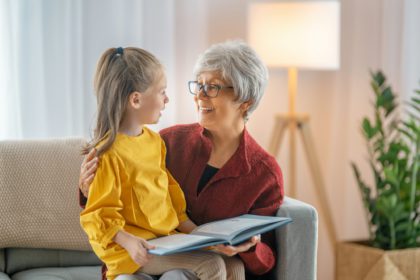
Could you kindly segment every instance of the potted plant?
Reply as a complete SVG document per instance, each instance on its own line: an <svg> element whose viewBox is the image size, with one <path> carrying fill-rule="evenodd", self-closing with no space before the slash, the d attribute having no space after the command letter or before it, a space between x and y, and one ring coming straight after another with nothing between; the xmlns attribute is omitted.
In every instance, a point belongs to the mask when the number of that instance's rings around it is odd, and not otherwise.
<svg viewBox="0 0 420 280"><path fill-rule="evenodd" d="M347 279L351 280L362 279L366 280L375 279L420 279L420 142L420 91L415 91L415 96L405 104L397 103L395 95L382 72L371 73L372 79L371 84L375 97L373 104L374 114L372 118L365 117L362 122L362 130L367 146L369 164L374 180L373 184L367 183L362 177L356 164L352 163L353 171L359 187L365 208L370 236L370 240L363 242L342 242L337 247L336 278L340 280Z"/></svg>

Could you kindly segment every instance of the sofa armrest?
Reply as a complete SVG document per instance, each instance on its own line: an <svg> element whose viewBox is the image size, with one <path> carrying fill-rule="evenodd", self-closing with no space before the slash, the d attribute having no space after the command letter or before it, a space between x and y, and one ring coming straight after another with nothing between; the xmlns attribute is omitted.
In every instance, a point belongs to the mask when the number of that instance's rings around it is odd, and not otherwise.
<svg viewBox="0 0 420 280"><path fill-rule="evenodd" d="M2 272L0 272L0 280L10 280L9 276L6 274Z"/></svg>
<svg viewBox="0 0 420 280"><path fill-rule="evenodd" d="M284 202L278 210L277 216L290 217L294 220L292 223L276 230L277 252L278 256L275 270L276 280L311 280L316 279L317 253L318 223L318 215L316 209L312 206L303 202L287 197L285 197Z"/></svg>

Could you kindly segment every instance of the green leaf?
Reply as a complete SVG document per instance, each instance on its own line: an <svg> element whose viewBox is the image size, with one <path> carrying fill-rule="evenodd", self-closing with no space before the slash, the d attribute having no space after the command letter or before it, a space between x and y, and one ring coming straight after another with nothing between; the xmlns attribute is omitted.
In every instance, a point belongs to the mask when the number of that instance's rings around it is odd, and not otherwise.
<svg viewBox="0 0 420 280"><path fill-rule="evenodd" d="M394 209L396 208L397 200L397 196L394 194L393 194L389 196L382 196L378 197L377 202L377 207L380 212L381 213L387 218L393 218L394 216Z"/></svg>
<svg viewBox="0 0 420 280"><path fill-rule="evenodd" d="M395 96L391 88L392 87L387 86L382 92L377 99L376 104L377 107L381 107L384 108L386 113L385 114L387 117L395 108L395 101L394 103Z"/></svg>
<svg viewBox="0 0 420 280"><path fill-rule="evenodd" d="M385 177L387 181L391 183L391 184L395 186L398 185L398 179L397 175L398 175L396 170L391 167L387 167L385 168L384 169Z"/></svg>
<svg viewBox="0 0 420 280"><path fill-rule="evenodd" d="M369 140L373 138L373 137L376 133L376 131L372 126L370 122L367 118L364 118L362 124L362 129L365 136Z"/></svg>
<svg viewBox="0 0 420 280"><path fill-rule="evenodd" d="M414 141L415 138L416 140L416 135L412 134L413 133L409 130L404 129L402 128L398 128L398 131L405 135L408 139L409 137L409 140Z"/></svg>
<svg viewBox="0 0 420 280"><path fill-rule="evenodd" d="M357 167L353 162L352 164L353 172L354 172L359 188L361 192L362 198L364 202L366 208L369 209L370 203L370 188L366 186L366 185L361 178L360 175L359 169Z"/></svg>
<svg viewBox="0 0 420 280"><path fill-rule="evenodd" d="M384 83L386 79L386 78L381 71L377 71L376 73L372 73L371 71L371 75L374 81L378 86L382 86Z"/></svg>

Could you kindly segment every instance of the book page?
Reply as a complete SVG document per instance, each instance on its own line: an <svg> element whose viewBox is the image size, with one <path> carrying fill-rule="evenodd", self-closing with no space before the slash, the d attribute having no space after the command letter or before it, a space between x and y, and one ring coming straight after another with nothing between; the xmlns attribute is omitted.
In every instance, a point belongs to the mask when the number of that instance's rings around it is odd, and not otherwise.
<svg viewBox="0 0 420 280"><path fill-rule="evenodd" d="M269 223L271 223L266 220L250 218L245 218L238 217L215 222L209 223L196 228L193 232L200 233L210 234L223 235L230 235L239 231L252 227Z"/></svg>
<svg viewBox="0 0 420 280"><path fill-rule="evenodd" d="M184 247L202 242L202 241L206 241L210 239L209 237L196 235L180 234L173 234L175 235L171 235L158 238L149 240L146 241L153 245L160 248L171 249L179 248Z"/></svg>

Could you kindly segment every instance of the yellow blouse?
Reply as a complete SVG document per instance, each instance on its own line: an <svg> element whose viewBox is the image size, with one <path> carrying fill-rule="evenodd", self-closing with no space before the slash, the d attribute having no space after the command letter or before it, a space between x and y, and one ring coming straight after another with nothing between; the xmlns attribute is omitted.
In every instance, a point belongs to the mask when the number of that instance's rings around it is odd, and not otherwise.
<svg viewBox="0 0 420 280"><path fill-rule="evenodd" d="M120 274L132 274L140 267L132 260L127 251L111 240L120 229L145 239L150 239L159 236L172 234L179 224L188 218L185 212L186 204L184 196L178 184L166 168L165 159L166 151L165 144L158 134L145 127L141 136L132 137L119 133L111 148L101 155L95 177L90 187L87 204L80 216L80 222L89 239L90 244L97 255L108 267L107 278L113 279Z"/></svg>

